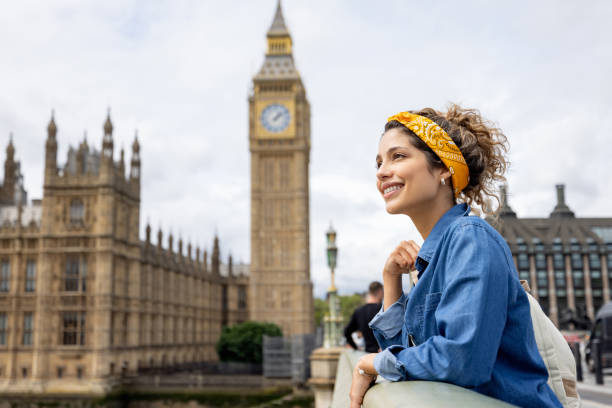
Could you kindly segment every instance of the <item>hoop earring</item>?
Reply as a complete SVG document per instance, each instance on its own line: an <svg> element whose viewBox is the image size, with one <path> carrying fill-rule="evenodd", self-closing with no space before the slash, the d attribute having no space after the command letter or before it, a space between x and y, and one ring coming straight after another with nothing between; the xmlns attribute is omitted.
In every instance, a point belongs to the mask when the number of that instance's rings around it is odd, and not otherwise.
<svg viewBox="0 0 612 408"><path fill-rule="evenodd" d="M439 181L441 181L441 185L446 185L445 179L443 178Z"/></svg>

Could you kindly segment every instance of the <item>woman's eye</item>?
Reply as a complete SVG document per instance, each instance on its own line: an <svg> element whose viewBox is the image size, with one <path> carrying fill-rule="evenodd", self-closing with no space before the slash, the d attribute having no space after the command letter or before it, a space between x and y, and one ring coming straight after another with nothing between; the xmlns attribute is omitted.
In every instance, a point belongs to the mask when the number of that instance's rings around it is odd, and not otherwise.
<svg viewBox="0 0 612 408"><path fill-rule="evenodd" d="M406 156L404 154L400 153L394 153L393 156L394 161L396 159L398 159L405 158Z"/></svg>
<svg viewBox="0 0 612 408"><path fill-rule="evenodd" d="M381 167L382 163L381 161L377 161L375 164L375 168L378 169Z"/></svg>

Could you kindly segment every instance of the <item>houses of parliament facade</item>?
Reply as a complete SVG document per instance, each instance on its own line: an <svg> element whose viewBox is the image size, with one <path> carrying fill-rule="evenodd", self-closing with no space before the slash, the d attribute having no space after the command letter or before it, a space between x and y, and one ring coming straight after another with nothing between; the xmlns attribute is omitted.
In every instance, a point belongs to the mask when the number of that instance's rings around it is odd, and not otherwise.
<svg viewBox="0 0 612 408"><path fill-rule="evenodd" d="M153 238L150 225L146 225L144 241L139 238L141 164L138 139L134 138L130 166L126 167L122 150L118 161L113 158L113 126L109 116L106 120L101 150L91 149L84 140L77 149L70 148L65 166L57 166L57 127L53 116L48 124L45 154L43 198L28 204L12 142L7 146L4 179L1 191L0 223L0 391L21 392L106 392L117 377L158 368L183 367L216 360L215 344L223 326L247 320L248 266L220 261L219 240L215 237L210 254L174 238L171 233L166 239L160 229Z"/></svg>
<svg viewBox="0 0 612 408"><path fill-rule="evenodd" d="M113 140L113 125L109 114L104 124L100 149L90 147L85 139L77 148L70 147L66 163L58 163L58 126L53 115L48 124L45 146L43 198L28 201L12 140L6 150L4 179L0 191L0 392L57 393L106 393L121 376L163 368L181 368L218 361L215 346L223 327L248 320L276 322L287 336L314 332L312 288L309 273L308 171L310 147L310 112L303 85L293 62L291 40L279 5L267 36L268 48L262 69L253 79L253 90L249 95L249 143L251 154L251 265L232 263L231 257L224 262L220 259L219 241L215 236L210 253L145 226L144 239L140 235L141 160L139 140L134 137L129 165L122 149L116 158Z"/></svg>

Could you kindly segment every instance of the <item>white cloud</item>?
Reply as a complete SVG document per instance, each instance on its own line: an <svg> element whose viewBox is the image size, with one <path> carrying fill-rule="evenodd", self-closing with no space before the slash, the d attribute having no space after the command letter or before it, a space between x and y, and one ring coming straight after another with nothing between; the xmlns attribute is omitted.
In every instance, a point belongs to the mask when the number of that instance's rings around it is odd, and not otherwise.
<svg viewBox="0 0 612 408"><path fill-rule="evenodd" d="M331 219L337 230L340 247L338 281L341 292L362 291L370 280L378 278L386 256L400 239L419 239L409 220L387 215L374 189L374 155L385 118L399 110L431 106L442 109L450 100L476 107L502 127L510 139L512 168L509 174L511 203L520 216L546 216L555 205L554 183L565 182L568 205L580 216L610 216L609 157L607 122L612 106L609 78L612 66L610 51L612 4L602 1L578 5L568 2L474 2L334 1L313 0L306 2L284 1L285 16L294 41L295 57L312 105L311 194L311 274L318 296L328 287L324 234ZM41 196L45 129L53 107L59 128L60 162L64 161L68 145L76 145L87 129L89 145L100 146L106 107L112 107L116 153L123 144L129 154L135 128L139 131L143 160L142 225L149 216L155 229L159 225L209 248L216 227L225 257L230 251L237 259L249 260L249 157L247 141L247 94L252 76L263 61L265 34L274 13L275 0L223 2L203 1L120 1L90 2L59 0L52 2L7 2L0 18L0 90L0 143L6 143L11 130L31 197Z"/></svg>

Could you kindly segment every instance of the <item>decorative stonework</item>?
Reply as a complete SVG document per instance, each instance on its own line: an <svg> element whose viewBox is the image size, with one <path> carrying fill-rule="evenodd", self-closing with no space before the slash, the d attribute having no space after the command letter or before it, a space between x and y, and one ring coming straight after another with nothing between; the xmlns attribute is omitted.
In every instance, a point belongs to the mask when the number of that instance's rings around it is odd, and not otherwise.
<svg viewBox="0 0 612 408"><path fill-rule="evenodd" d="M151 228L147 224L145 241L140 241L140 158L138 141L134 141L130 168L126 175L124 159L113 161L112 124L108 116L104 127L103 156L83 142L76 153L71 148L66 166L57 167L57 127L53 117L49 125L46 145L43 199L24 207L10 203L0 207L0 367L0 392L81 393L105 393L124 376L131 376L143 371L190 367L216 361L215 345L223 325L247 320L248 265L221 264L219 242L215 239L211 258L196 248L194 257L189 243L186 253L179 238L178 251L172 243L165 249L161 243L163 235L159 230L157 244L151 243Z"/></svg>
<svg viewBox="0 0 612 408"><path fill-rule="evenodd" d="M314 332L313 302L309 263L309 165L310 143L310 106L300 77L294 65L292 51L292 40L286 27L279 2L273 22L267 34L268 49L261 70L253 79L253 91L249 98L249 143L251 155L251 246L250 315L252 320L273 322L279 325L287 336Z"/></svg>

